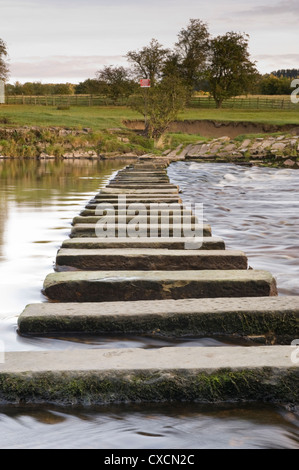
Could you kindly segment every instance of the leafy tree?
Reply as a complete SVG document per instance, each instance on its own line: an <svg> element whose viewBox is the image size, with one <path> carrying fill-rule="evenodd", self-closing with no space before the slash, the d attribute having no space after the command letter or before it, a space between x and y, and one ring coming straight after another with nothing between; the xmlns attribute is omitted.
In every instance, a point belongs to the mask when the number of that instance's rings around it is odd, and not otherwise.
<svg viewBox="0 0 299 470"><path fill-rule="evenodd" d="M105 66L102 70L98 71L97 74L98 80L104 84L103 91L106 95L110 97L116 101L121 97L128 96L133 93L136 85L134 83L131 79L129 71L125 67L119 66Z"/></svg>
<svg viewBox="0 0 299 470"><path fill-rule="evenodd" d="M74 93L74 85L73 85L70 83L63 83L59 84L55 84L53 88L53 94L58 95L73 95Z"/></svg>
<svg viewBox="0 0 299 470"><path fill-rule="evenodd" d="M88 79L83 82L81 82L77 85L75 87L75 94L103 94L105 89L106 89L106 84L102 81L95 79Z"/></svg>
<svg viewBox="0 0 299 470"><path fill-rule="evenodd" d="M279 77L272 75L264 75L261 79L259 83L259 90L261 94L268 95L285 95L290 94L291 90L291 83L293 79L281 76Z"/></svg>
<svg viewBox="0 0 299 470"><path fill-rule="evenodd" d="M145 133L147 137L158 141L168 129L171 122L177 119L178 113L184 109L186 102L186 88L182 82L178 77L172 77L171 80L167 77L163 79L154 87L142 90L142 92L136 95L132 96L129 102L129 106L133 109L144 115L145 121Z"/></svg>
<svg viewBox="0 0 299 470"><path fill-rule="evenodd" d="M129 51L126 55L127 59L133 64L133 68L135 73L139 78L143 78L150 79L152 87L154 87L161 77L162 75L165 62L170 52L169 49L164 49L162 45L155 39L152 39L149 45L144 47L139 51Z"/></svg>
<svg viewBox="0 0 299 470"><path fill-rule="evenodd" d="M0 40L0 80L6 80L8 77L9 71L8 66L5 60L7 58L8 54L6 43L1 39Z"/></svg>
<svg viewBox="0 0 299 470"><path fill-rule="evenodd" d="M223 101L230 98L249 91L253 85L258 80L259 75L254 63L251 62L248 50L248 35L244 35L233 32L229 32L222 36L219 36L211 40L211 44L209 62L207 69L206 76L209 82L212 95L219 109L222 105Z"/></svg>
<svg viewBox="0 0 299 470"><path fill-rule="evenodd" d="M210 38L207 24L198 19L190 19L186 28L181 29L178 35L178 40L175 45L175 50L180 62L180 73L186 84L189 90L189 93L192 94L202 76L203 72L205 68L209 50L210 42Z"/></svg>

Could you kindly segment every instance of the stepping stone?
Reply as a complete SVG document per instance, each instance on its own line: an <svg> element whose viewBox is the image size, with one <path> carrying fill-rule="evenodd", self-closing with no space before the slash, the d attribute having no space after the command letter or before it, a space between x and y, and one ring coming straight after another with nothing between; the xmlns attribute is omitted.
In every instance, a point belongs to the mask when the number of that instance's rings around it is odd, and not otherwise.
<svg viewBox="0 0 299 470"><path fill-rule="evenodd" d="M102 335L111 334L141 334L164 335L179 337L184 336L218 336L245 337L253 341L275 341L275 343L291 344L292 340L299 337L299 310L298 297L276 297L199 299L122 302L85 303L70 303L66 304L48 303L40 303L27 306L18 319L18 326L20 334L73 333L86 333Z"/></svg>
<svg viewBox="0 0 299 470"><path fill-rule="evenodd" d="M47 276L44 282L44 293L49 299L64 302L92 302L115 301L146 300L155 300L193 298L240 297L260 297L277 295L276 281L271 274L265 271L251 270L205 270L201 271L84 271L52 273Z"/></svg>
<svg viewBox="0 0 299 470"><path fill-rule="evenodd" d="M103 195L111 194L112 195L118 194L139 195L152 195L156 196L157 194L161 194L172 197L171 196L171 195L179 193L177 188L171 189L163 189L163 187L158 188L154 189L128 189L125 191L121 188L109 188L107 187L102 189L101 190L100 194Z"/></svg>
<svg viewBox="0 0 299 470"><path fill-rule="evenodd" d="M139 224L137 233L134 228L135 224L131 226L128 224L115 223L113 227L112 223L107 225L107 234L103 233L103 229L95 224L77 224L72 227L70 237L95 237L102 238L102 233L104 237L109 236L109 238L113 238L119 234L124 234L120 236L129 236L132 238L138 238L138 233L141 238L160 236L167 237L179 237L192 238L193 234L195 235L195 229L198 237L210 236L210 227L208 226L197 224L191 224L191 226L187 226L185 231L183 224L172 224L170 223L166 225L162 224ZM188 233L192 231L191 235Z"/></svg>
<svg viewBox="0 0 299 470"><path fill-rule="evenodd" d="M163 188L161 189L170 189L170 190L174 189L174 190L178 189L178 187L174 185L168 184L163 184L141 183L132 184L130 183L122 183L124 184L118 183L113 183L115 184L110 184L105 188L126 189L147 189L151 190Z"/></svg>
<svg viewBox="0 0 299 470"><path fill-rule="evenodd" d="M248 269L247 258L243 252L234 250L183 250L149 249L144 248L136 249L63 249L59 249L56 259L56 266L57 270L67 267L71 267L83 270L89 270L93 271L100 270L115 270L119 271L142 270L150 271L161 270L213 270Z"/></svg>
<svg viewBox="0 0 299 470"><path fill-rule="evenodd" d="M181 204L177 204L172 210L168 209L164 209L161 205L162 208L158 210L159 215L163 215L170 214L170 216L183 214L187 216L192 215L192 211ZM119 215L120 210L122 216L125 210L127 212L134 210L133 203L125 204L127 205L122 205L107 203L101 203L101 210L106 211L111 208L111 204L115 212L115 215ZM78 217L84 217L86 223L90 223L86 220L91 217L95 217L93 224L102 217L96 214L96 210L85 209L80 212L80 216L76 216L74 219ZM143 204L143 209L140 208L139 213L142 214L150 214L150 211L154 211L155 208L153 204ZM141 204L140 202L136 204ZM79 218L78 221L79 224Z"/></svg>
<svg viewBox="0 0 299 470"><path fill-rule="evenodd" d="M109 186L113 186L121 184L140 185L153 185L163 185L163 186L172 184L167 179L163 180L153 179L149 180L144 178L142 179L134 179L130 178L132 179L116 179L109 182Z"/></svg>
<svg viewBox="0 0 299 470"><path fill-rule="evenodd" d="M171 250L195 249L214 250L225 250L225 243L220 237L211 237L207 236L201 240L200 245L195 243L193 238L134 238L103 238L91 237L73 238L65 240L62 244L62 248L88 249L92 249L143 248L168 249Z"/></svg>
<svg viewBox="0 0 299 470"><path fill-rule="evenodd" d="M115 208L122 207L125 205L128 207L132 204L143 204L148 207L154 204L163 204L161 203L170 204L177 204L181 205L182 201L179 197L175 198L136 198L126 197L124 205L123 199L119 201L118 199L113 198L103 199L99 199L91 200L84 208L90 210L95 210L100 203L102 208L104 204L112 204Z"/></svg>
<svg viewBox="0 0 299 470"><path fill-rule="evenodd" d="M160 179L164 180L165 179L169 180L169 176L166 172L160 173L143 173L145 172L134 173L130 172L132 173L120 173L116 174L114 178L111 180L120 179Z"/></svg>
<svg viewBox="0 0 299 470"><path fill-rule="evenodd" d="M290 361L291 349L289 345L288 346L217 347L179 348L171 347L149 350L138 348L110 349L74 349L62 351L31 351L9 352L5 354L5 363L0 364L0 402L15 404L24 403L28 404L85 405L99 405L115 403L144 402L195 401L195 403L245 401L261 401L287 404L299 402L299 368Z"/></svg>
<svg viewBox="0 0 299 470"><path fill-rule="evenodd" d="M134 215L120 216L119 214L115 214L115 216L110 216L106 215L102 216L89 216L91 217L83 216L76 216L73 220L73 225L80 224L94 224L94 225L104 217L107 222L114 223L112 222L118 223L120 218L123 223L125 220L126 224L136 217L143 217L143 222L148 224L154 219L154 215L151 220L151 216L146 212L139 214L138 216ZM169 224L176 223L183 223L183 217L181 214L175 215L171 215L167 212L163 215L159 214L155 219L161 224L161 218L165 220L169 220ZM192 215L188 215L188 218L192 224L198 223L198 218ZM185 218L187 215L185 213Z"/></svg>
<svg viewBox="0 0 299 470"><path fill-rule="evenodd" d="M179 195L173 195L171 196L158 194L154 196L152 195L131 195L121 194L117 196L113 195L96 195L93 201L92 199L88 205L99 202L101 203L106 202L119 204L123 204L124 197L126 204L131 203L162 203L162 202L170 204L177 203L181 204L182 201Z"/></svg>
<svg viewBox="0 0 299 470"><path fill-rule="evenodd" d="M144 176L142 175L149 176L168 176L167 172L165 169L161 170L143 170L143 171L140 169L136 170L133 169L129 170L121 170L116 174L118 175L137 176Z"/></svg>

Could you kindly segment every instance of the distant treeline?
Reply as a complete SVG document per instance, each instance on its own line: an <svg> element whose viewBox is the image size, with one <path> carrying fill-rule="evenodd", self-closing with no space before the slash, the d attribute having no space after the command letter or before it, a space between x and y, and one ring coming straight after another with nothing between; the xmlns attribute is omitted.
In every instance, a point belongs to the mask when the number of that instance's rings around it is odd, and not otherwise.
<svg viewBox="0 0 299 470"><path fill-rule="evenodd" d="M97 79L88 79L78 84L65 83L59 84L45 84L38 82L29 82L22 84L18 82L6 85L6 95L42 96L57 95L78 95L82 94L99 95L107 95L107 82ZM292 90L291 85L292 80L299 77L299 69L276 70L270 74L266 74L261 76L255 88L254 93L264 95L286 95L290 94ZM198 91L202 90L208 92L209 88L208 83L203 81L198 87ZM127 93L123 89L124 95L134 93L134 85L131 81L128 85ZM136 87L139 87L136 82Z"/></svg>
<svg viewBox="0 0 299 470"><path fill-rule="evenodd" d="M40 96L59 95L93 94L97 95L101 94L105 95L107 91L107 83L97 79L88 79L78 84L67 83L57 84L46 84L39 82L27 82L23 84L19 82L12 84L6 84L6 94L9 95Z"/></svg>
<svg viewBox="0 0 299 470"><path fill-rule="evenodd" d="M280 78L283 77L293 79L295 79L299 77L299 69L292 68L294 69L283 69L275 71L274 70L271 74L275 76Z"/></svg>

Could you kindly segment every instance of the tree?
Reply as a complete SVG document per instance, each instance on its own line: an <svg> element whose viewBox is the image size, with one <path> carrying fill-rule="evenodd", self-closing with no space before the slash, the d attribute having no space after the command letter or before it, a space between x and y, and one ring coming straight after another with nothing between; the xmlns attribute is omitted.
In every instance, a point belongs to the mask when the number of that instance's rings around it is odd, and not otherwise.
<svg viewBox="0 0 299 470"><path fill-rule="evenodd" d="M103 82L99 80L95 79L87 79L83 82L80 82L79 84L75 86L75 94L104 94L104 90L106 89L106 84Z"/></svg>
<svg viewBox="0 0 299 470"><path fill-rule="evenodd" d="M74 93L74 85L73 85L70 83L63 83L59 84L55 84L53 88L53 94L56 95L73 95Z"/></svg>
<svg viewBox="0 0 299 470"><path fill-rule="evenodd" d="M4 80L4 81L8 78L9 70L8 66L5 60L7 58L8 54L6 43L1 39L0 40L0 80Z"/></svg>
<svg viewBox="0 0 299 470"><path fill-rule="evenodd" d="M261 94L266 95L286 95L290 94L291 88L291 83L293 79L281 76L279 77L272 75L265 75L260 79L259 86L259 90Z"/></svg>
<svg viewBox="0 0 299 470"><path fill-rule="evenodd" d="M207 24L198 19L190 19L186 28L181 29L178 35L178 40L175 46L175 50L180 60L180 67L181 75L185 82L190 94L191 95L201 78L206 65L210 42L210 38Z"/></svg>
<svg viewBox="0 0 299 470"><path fill-rule="evenodd" d="M286 78L293 79L299 78L299 69L298 69L292 68L294 69L283 69L275 71L274 71L270 74L280 78L282 77Z"/></svg>
<svg viewBox="0 0 299 470"><path fill-rule="evenodd" d="M152 87L154 87L161 77L163 69L166 59L170 52L168 49L164 49L162 45L155 39L152 39L149 45L144 47L139 51L129 51L126 55L127 59L133 64L134 71L139 78L143 78L150 79Z"/></svg>
<svg viewBox="0 0 299 470"><path fill-rule="evenodd" d="M105 84L104 90L103 88L104 93L116 101L121 97L125 96L126 97L132 94L136 86L132 80L131 81L129 70L124 67L120 66L104 66L102 70L98 71L97 74L98 81Z"/></svg>
<svg viewBox="0 0 299 470"><path fill-rule="evenodd" d="M133 109L144 115L145 119L145 133L147 137L158 141L168 129L171 122L177 119L178 113L184 109L186 102L186 88L182 82L178 77L172 77L171 81L169 77L166 77L154 87L143 90L143 92L133 96L129 102L129 106Z"/></svg>
<svg viewBox="0 0 299 470"><path fill-rule="evenodd" d="M249 91L256 82L259 76L255 63L251 62L248 50L248 35L244 35L233 32L229 32L222 36L219 36L211 40L211 44L209 62L207 69L206 76L210 84L211 93L216 103L217 108L221 107L224 100Z"/></svg>

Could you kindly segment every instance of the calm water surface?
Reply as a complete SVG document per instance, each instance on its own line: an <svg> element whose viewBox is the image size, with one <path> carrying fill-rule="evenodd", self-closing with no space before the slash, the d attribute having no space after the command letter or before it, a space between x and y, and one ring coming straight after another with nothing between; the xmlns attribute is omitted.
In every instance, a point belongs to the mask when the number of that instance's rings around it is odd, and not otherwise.
<svg viewBox="0 0 299 470"><path fill-rule="evenodd" d="M47 301L40 292L45 276L52 272L56 253L64 239L69 236L72 218L78 214L88 201L126 162L107 162L63 162L5 161L0 163L0 339L4 342L6 351L46 350L50 349L135 347L148 348L167 346L228 346L228 341L220 339L200 338L179 340L142 337L121 337L111 338L87 337L76 340L72 338L25 338L18 335L16 329L18 316L28 303ZM242 448L299 448L298 416L295 411L278 406L244 405L207 406L174 404L175 405L121 406L87 409L73 409L46 407L0 407L0 448L8 448ZM276 276L280 295L299 295L298 205L299 171L216 164L201 164L193 162L179 162L171 165L168 171L172 181L180 185L184 202L203 202L205 221L211 224L214 235L224 237L227 248L245 250L252 268L269 270Z"/></svg>

